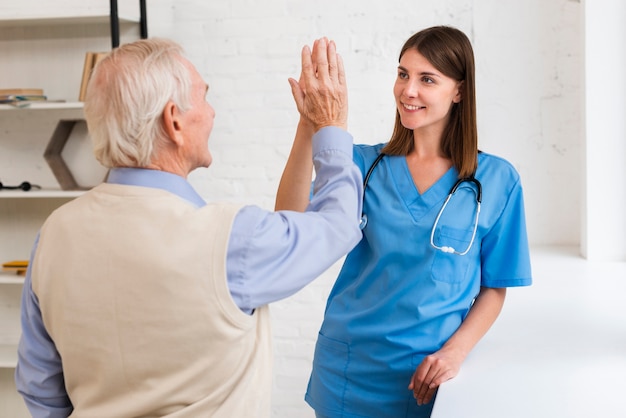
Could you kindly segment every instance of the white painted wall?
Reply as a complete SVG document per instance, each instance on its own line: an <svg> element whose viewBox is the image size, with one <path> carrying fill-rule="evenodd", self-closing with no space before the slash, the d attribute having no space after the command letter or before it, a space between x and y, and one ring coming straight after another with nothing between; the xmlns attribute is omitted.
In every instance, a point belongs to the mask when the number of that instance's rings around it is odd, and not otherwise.
<svg viewBox="0 0 626 418"><path fill-rule="evenodd" d="M626 178L626 45L626 29L623 24L626 14L626 2L619 0L584 1L585 51L584 58L585 78L585 127L586 139L584 157L585 168L584 187L584 200L586 204L583 208L581 246L583 254L590 260L626 260L626 188L623 183Z"/></svg>
<svg viewBox="0 0 626 418"><path fill-rule="evenodd" d="M539 244L576 244L580 241L581 157L582 123L580 99L582 91L581 3L573 0L530 0L522 2L510 0L451 0L432 2L409 0L395 0L390 2L285 0L210 2L196 0L176 1L157 0L149 2L149 35L170 37L182 43L211 86L209 98L217 111L216 125L210 145L215 155L215 164L208 172L196 173L193 180L208 198L234 198L271 207L280 174L289 150L297 116L286 79L299 74L299 53L301 47L324 35L335 39L346 64L350 95L350 128L358 142L373 143L385 141L390 135L395 111L392 90L399 49L408 36L420 29L435 24L452 24L465 31L473 41L477 63L480 145L482 149L506 157L519 169L524 183L530 241Z"/></svg>
<svg viewBox="0 0 626 418"><path fill-rule="evenodd" d="M170 37L180 42L211 86L209 99L218 112L210 144L215 160L210 170L193 173L192 180L207 200L231 199L272 208L275 192L291 143L297 117L286 78L299 75L299 49L321 35L335 39L346 66L350 96L350 129L359 143L383 142L390 136L395 111L392 91L399 48L410 35L425 27L437 24L452 24L467 32L474 45L477 63L480 148L509 159L520 171L525 191L529 238L533 244L580 244L583 122L582 101L582 4L576 0L480 0L448 0L435 2L419 0L366 1L240 0L207 2L203 0L153 0L149 1L149 35ZM314 416L303 400L315 342L327 296L339 266L333 268L294 297L272 305L276 353L273 401L273 418Z"/></svg>

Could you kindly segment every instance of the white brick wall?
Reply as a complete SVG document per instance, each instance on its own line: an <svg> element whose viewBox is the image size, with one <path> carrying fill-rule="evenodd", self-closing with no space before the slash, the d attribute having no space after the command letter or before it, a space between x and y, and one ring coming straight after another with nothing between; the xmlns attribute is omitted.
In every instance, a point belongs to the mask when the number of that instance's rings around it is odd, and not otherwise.
<svg viewBox="0 0 626 418"><path fill-rule="evenodd" d="M279 178L290 148L297 117L286 78L298 76L300 47L323 35L334 39L345 61L350 95L350 128L358 143L384 142L391 132L394 114L392 90L399 49L408 36L425 27L437 24L451 24L467 32L474 45L477 61L480 147L509 159L521 173L525 190L529 233L532 244L577 244L580 238L581 146L581 8L579 0L451 0L439 1L409 0L372 1L358 0L228 0L152 0L148 2L149 35L167 37L180 41L211 87L209 98L216 110L215 127L209 144L215 160L211 169L192 173L191 180L208 200L225 199L253 203L271 210ZM314 344L328 293L337 272L338 264L296 296L272 305L275 347L275 378L272 402L274 418L313 417L312 411L303 401Z"/></svg>

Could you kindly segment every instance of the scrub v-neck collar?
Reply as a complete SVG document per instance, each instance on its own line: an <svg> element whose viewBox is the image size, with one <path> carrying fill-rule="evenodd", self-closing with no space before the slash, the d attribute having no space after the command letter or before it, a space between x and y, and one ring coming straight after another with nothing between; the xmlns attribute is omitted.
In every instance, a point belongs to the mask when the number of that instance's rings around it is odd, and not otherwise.
<svg viewBox="0 0 626 418"><path fill-rule="evenodd" d="M395 156L390 159L391 175L397 187L401 198L416 222L434 207L439 208L453 186L457 179L458 173L454 166L450 168L429 188L420 194L414 182L407 163L405 156Z"/></svg>

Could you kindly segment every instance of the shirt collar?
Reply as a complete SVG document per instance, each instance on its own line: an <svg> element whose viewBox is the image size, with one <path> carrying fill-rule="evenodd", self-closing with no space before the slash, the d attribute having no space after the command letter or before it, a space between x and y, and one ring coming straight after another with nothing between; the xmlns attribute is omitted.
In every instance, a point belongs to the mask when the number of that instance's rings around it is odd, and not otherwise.
<svg viewBox="0 0 626 418"><path fill-rule="evenodd" d="M198 207L206 206L206 202L200 196L186 179L178 175L158 170L139 168L112 168L109 172L107 179L107 183L136 186L156 188L164 190L174 194L188 201Z"/></svg>

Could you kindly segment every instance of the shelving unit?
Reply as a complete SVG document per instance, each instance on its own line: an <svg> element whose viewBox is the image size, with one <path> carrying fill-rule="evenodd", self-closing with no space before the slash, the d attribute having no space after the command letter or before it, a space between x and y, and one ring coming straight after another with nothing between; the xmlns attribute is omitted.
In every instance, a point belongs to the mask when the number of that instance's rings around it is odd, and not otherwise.
<svg viewBox="0 0 626 418"><path fill-rule="evenodd" d="M25 181L38 185L43 190L0 190L0 198L11 197L20 197L29 198L34 196L43 197L47 194L52 197L75 197L76 193L64 192L54 172L44 157L45 152L53 137L59 124L66 124L70 122L72 127L66 144L61 153L62 158L77 179L79 188L86 189L102 181L106 174L106 170L98 164L93 155L83 114L83 104L78 102L69 103L35 103L25 108L18 108L7 105L0 105L0 125L2 129L0 133L0 180L5 185L18 185Z"/></svg>
<svg viewBox="0 0 626 418"><path fill-rule="evenodd" d="M37 232L48 215L55 209L82 194L85 190L62 190L60 182L44 155L58 127L70 128L60 156L71 172L81 189L87 189L101 182L106 174L106 169L98 164L93 156L83 113L83 105L78 99L86 53L107 51L121 43L147 37L146 0L133 1L101 0L21 0L3 4L0 14L0 52L3 67L0 88L42 88L50 101L31 104L23 109L0 103L0 181L5 185L19 185L25 180L42 188L27 191L2 189L0 193L0 262L28 259ZM16 418L29 416L22 399L16 392L13 380L14 369L17 362L17 346L21 330L19 321L23 276L0 271L0 416Z"/></svg>

